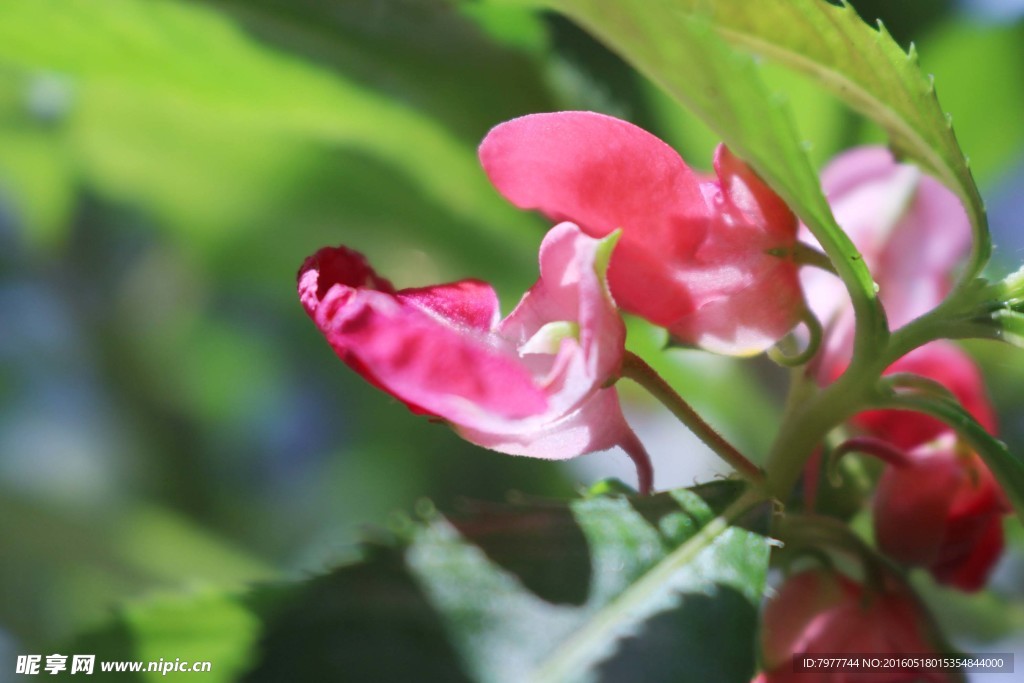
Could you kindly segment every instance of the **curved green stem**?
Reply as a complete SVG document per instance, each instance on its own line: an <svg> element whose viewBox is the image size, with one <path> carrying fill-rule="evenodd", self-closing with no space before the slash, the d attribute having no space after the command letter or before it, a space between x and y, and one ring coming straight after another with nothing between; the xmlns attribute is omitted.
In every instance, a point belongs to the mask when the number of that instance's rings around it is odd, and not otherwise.
<svg viewBox="0 0 1024 683"><path fill-rule="evenodd" d="M965 304L958 296L947 300L937 308L887 336L870 341L853 360L844 374L820 393L813 401L801 400L792 402L783 417L782 425L765 462L769 492L781 500L785 500L815 448L824 441L829 432L856 412L872 405L879 406L887 393L878 384L882 374L893 362L922 345L945 336L950 320Z"/></svg>
<svg viewBox="0 0 1024 683"><path fill-rule="evenodd" d="M897 467L905 467L911 464L910 457L903 451L889 443L875 437L861 436L848 439L831 452L826 463L826 471L829 481L834 485L838 485L842 482L838 471L839 459L850 453L863 453L874 457L890 465Z"/></svg>
<svg viewBox="0 0 1024 683"><path fill-rule="evenodd" d="M793 250L793 258L798 264L813 267L837 275L836 270L828 256L823 252L812 246L802 242L797 242Z"/></svg>
<svg viewBox="0 0 1024 683"><path fill-rule="evenodd" d="M664 405L668 410L719 456L752 482L761 483L765 478L764 473L715 430L687 403L665 381L656 371L641 358L632 352L627 352L623 361L622 376L631 379L641 385Z"/></svg>
<svg viewBox="0 0 1024 683"><path fill-rule="evenodd" d="M809 309L805 309L801 321L806 327L809 334L809 339L805 348L801 351L791 354L784 351L782 342L768 350L768 355L773 361L784 367L795 367L806 364L818 353L823 337L823 329L819 320ZM789 339L794 338L791 333Z"/></svg>

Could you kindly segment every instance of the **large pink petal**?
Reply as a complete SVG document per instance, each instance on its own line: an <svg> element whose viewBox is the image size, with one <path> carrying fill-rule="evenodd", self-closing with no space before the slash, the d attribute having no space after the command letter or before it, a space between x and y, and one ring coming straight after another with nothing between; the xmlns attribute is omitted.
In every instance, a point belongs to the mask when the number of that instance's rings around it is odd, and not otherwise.
<svg viewBox="0 0 1024 683"><path fill-rule="evenodd" d="M620 306L666 328L681 340L725 353L746 355L764 350L795 326L803 307L793 262L767 252L786 252L796 240L796 221L786 205L745 165L721 146L715 160L720 181L702 184L671 147L641 129L618 119L588 112L567 112L527 116L498 126L483 140L480 158L494 185L518 207L538 209L553 217L577 222L589 235L605 235L620 227L623 232L608 273L613 295ZM758 292L770 291L783 302L777 307L750 306ZM736 295L743 299L735 303L728 300Z"/></svg>
<svg viewBox="0 0 1024 683"><path fill-rule="evenodd" d="M396 295L402 302L413 305L434 316L439 322L464 331L475 331L487 334L494 330L500 318L500 310L498 298L490 284L477 280L465 280L457 282L420 288L410 288L399 291Z"/></svg>
<svg viewBox="0 0 1024 683"><path fill-rule="evenodd" d="M479 152L483 167L498 190L520 208L539 209L554 219L574 221L590 234L603 237L619 227L656 246L669 261L675 256L685 256L704 236L706 211L696 177L673 149L653 135L625 121L591 112L563 112L525 116L496 126L483 140Z"/></svg>
<svg viewBox="0 0 1024 683"><path fill-rule="evenodd" d="M798 322L805 308L796 265L790 253L796 240L797 224L795 217L781 199L757 177L749 167L720 145L715 156L716 181L705 182L702 186L705 197L714 210L713 227L688 263L680 265L680 275L688 286L693 309L666 326L678 338L690 341L706 349L731 355L751 355L765 350L791 330Z"/></svg>
<svg viewBox="0 0 1024 683"><path fill-rule="evenodd" d="M686 287L679 282L674 271L676 264L686 262L705 237L709 225L707 208L696 177L675 151L656 137L627 122L591 112L562 112L525 116L496 126L480 145L480 161L492 182L506 198L521 208L538 209L554 219L573 221L590 235L602 237L621 227L624 234L617 248L609 276L618 304L659 324L666 324L691 309Z"/></svg>
<svg viewBox="0 0 1024 683"><path fill-rule="evenodd" d="M353 267L354 252L344 249L324 249L308 260L300 274L300 296L309 313L340 357L372 382L420 412L427 412L460 424L482 423L494 418L519 419L544 412L548 406L547 398L515 356L495 347L481 330L464 330L463 317L452 323L438 321L436 311L430 314L386 291L354 288L347 279L359 271ZM472 283L465 288L471 302L460 310L478 310L480 289ZM446 285L438 298L453 302L461 288ZM420 290L413 296L421 301L431 298ZM368 281L366 276L355 278L357 286Z"/></svg>
<svg viewBox="0 0 1024 683"><path fill-rule="evenodd" d="M794 270L779 266L777 270L769 270L761 275L758 282L728 296L706 303L692 313L677 320L669 329L680 339L687 339L704 349L727 355L746 356L765 351L794 328L803 310L801 289Z"/></svg>

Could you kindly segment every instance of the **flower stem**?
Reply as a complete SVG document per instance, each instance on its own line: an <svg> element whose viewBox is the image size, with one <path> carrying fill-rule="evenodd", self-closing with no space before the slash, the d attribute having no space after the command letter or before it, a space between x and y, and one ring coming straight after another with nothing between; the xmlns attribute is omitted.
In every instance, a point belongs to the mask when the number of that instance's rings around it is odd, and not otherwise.
<svg viewBox="0 0 1024 683"><path fill-rule="evenodd" d="M861 436L848 439L841 444L832 452L827 465L827 476L833 484L839 483L838 463L841 458L850 453L863 453L874 457L887 464L897 467L905 467L911 464L910 457L903 451L889 443L875 437Z"/></svg>
<svg viewBox="0 0 1024 683"><path fill-rule="evenodd" d="M802 242L797 242L793 250L793 254L794 258L798 264L814 267L832 274L836 274L836 269L827 255L818 249Z"/></svg>
<svg viewBox="0 0 1024 683"><path fill-rule="evenodd" d="M763 483L764 473L725 439L712 427L699 416L694 409L679 396L656 371L641 358L632 352L626 352L623 363L622 376L631 379L642 386L657 399L678 419L719 456L744 476L755 483Z"/></svg>
<svg viewBox="0 0 1024 683"><path fill-rule="evenodd" d="M642 496L651 494L653 487L653 467L645 448L632 430L628 430L626 435L620 441L618 445L626 452L633 462L637 472L638 482L638 491Z"/></svg>

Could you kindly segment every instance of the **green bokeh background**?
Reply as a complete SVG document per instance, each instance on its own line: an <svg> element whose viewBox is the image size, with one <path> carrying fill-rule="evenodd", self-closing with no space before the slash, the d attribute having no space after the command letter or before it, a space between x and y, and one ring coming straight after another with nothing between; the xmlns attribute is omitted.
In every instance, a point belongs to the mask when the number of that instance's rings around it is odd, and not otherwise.
<svg viewBox="0 0 1024 683"><path fill-rule="evenodd" d="M390 515L428 497L444 510L464 498L501 500L509 490L565 497L577 488L576 476L559 465L498 455L464 443L447 430L415 417L339 363L301 310L294 292L295 273L303 258L323 245L343 243L362 251L399 286L475 277L495 282L507 311L532 280L545 220L512 209L491 188L475 160L475 146L491 126L520 114L561 109L593 109L629 119L668 140L694 167L707 168L716 141L704 127L579 29L559 18L478 2L431 0L102 0L3 0L0 17L0 667L16 652L36 651L104 618L112 607L149 595L313 573L351 557L362 525L387 525ZM855 2L864 17L880 16L902 44L915 41L989 204L1001 272L1024 259L1024 8L993 15L983 2ZM739 444L756 455L771 435L780 374L763 361L726 362L712 383L700 353L657 353L658 367ZM928 589L954 633L972 644L998 641L1024 626L1020 525L1008 522L1014 557L1001 567L992 591L970 599ZM789 98L816 164L851 145L883 139L877 129L804 80L766 64L765 77ZM1002 415L1003 438L1018 452L1024 447L1022 352L974 343ZM647 353L658 349L659 334L633 320L630 345Z"/></svg>

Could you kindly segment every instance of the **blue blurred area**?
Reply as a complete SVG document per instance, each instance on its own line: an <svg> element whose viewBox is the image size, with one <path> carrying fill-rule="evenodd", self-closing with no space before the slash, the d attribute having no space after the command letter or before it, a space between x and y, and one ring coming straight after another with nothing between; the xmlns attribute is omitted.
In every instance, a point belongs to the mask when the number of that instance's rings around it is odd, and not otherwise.
<svg viewBox="0 0 1024 683"><path fill-rule="evenodd" d="M1019 160L1016 164L992 189L988 196L987 204L988 214L992 228L993 240L997 249L997 256L1008 270L1018 266L1024 257L1024 160Z"/></svg>
<svg viewBox="0 0 1024 683"><path fill-rule="evenodd" d="M1024 16L1024 2L1020 0L960 0L959 5L966 12L973 16L986 20L998 22L1013 22Z"/></svg>

